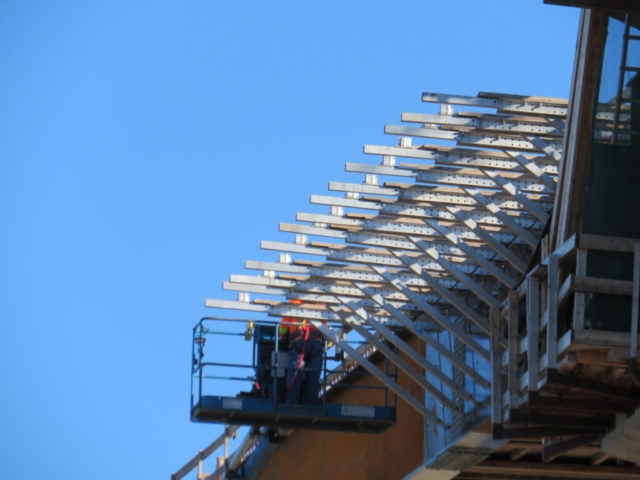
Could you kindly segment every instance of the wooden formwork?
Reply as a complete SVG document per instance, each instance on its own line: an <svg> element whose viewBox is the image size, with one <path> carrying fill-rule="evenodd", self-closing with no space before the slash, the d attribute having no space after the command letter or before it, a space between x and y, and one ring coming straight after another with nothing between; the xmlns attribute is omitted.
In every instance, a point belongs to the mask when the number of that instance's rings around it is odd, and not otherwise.
<svg viewBox="0 0 640 480"><path fill-rule="evenodd" d="M542 445L543 458L549 458L599 440L614 427L615 414L631 414L640 401L637 371L638 354L638 306L640 287L640 239L619 238L590 235L575 235L546 257L527 277L518 289L511 291L500 312L496 311L496 334L508 338L508 348L499 355L494 353L494 372L500 372L504 388L494 383L494 437L499 438L530 438L563 439L555 441L545 441ZM585 329L585 304L590 296L600 294L626 296L633 305L628 332ZM625 252L633 254L634 274L633 281L590 277L586 275L586 258L589 250Z"/></svg>

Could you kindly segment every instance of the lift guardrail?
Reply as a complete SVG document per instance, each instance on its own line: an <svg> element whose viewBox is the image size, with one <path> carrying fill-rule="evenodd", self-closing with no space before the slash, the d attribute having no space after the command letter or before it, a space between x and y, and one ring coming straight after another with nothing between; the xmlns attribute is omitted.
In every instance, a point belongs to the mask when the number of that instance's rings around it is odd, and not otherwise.
<svg viewBox="0 0 640 480"><path fill-rule="evenodd" d="M286 404L287 372L293 370L304 378L309 369L305 364L290 368L288 347L277 335L280 322L268 320L254 320L206 317L200 320L193 330L192 392L191 407L192 421L261 426L277 429L286 428L322 429L376 433L383 432L395 422L396 397L389 389L348 359L337 347L331 356L327 354L328 346L325 341L318 392L318 403L313 405ZM348 343L358 343L364 354L374 355L374 348L360 340L350 339ZM378 361L385 363L384 372L395 381L396 373L382 356ZM251 358L251 363L244 363L243 358Z"/></svg>

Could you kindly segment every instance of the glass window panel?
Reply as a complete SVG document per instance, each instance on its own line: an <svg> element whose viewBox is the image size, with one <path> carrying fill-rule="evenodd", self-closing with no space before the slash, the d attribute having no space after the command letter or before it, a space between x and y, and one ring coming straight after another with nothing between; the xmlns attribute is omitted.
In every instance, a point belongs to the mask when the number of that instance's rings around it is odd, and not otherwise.
<svg viewBox="0 0 640 480"><path fill-rule="evenodd" d="M600 103L614 103L616 95L618 82L622 52L624 28L624 23L614 18L609 18L608 30L603 60L602 72L598 99Z"/></svg>

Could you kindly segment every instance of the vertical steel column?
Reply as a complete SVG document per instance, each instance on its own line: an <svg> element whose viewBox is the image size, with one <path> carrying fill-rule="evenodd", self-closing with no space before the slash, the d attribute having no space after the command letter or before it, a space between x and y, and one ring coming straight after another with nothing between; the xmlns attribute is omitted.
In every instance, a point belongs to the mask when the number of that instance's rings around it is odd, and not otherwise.
<svg viewBox="0 0 640 480"><path fill-rule="evenodd" d="M496 426L503 425L503 409L502 376L502 355L501 346L500 307L490 307L490 314L491 336L491 352L492 374L492 425L495 432Z"/></svg>
<svg viewBox="0 0 640 480"><path fill-rule="evenodd" d="M526 284L527 298L526 298L528 337L527 353L528 365L528 392L538 391L539 370L540 372L539 359L540 318L540 311L539 294L540 282L537 276L531 275L526 280Z"/></svg>
<svg viewBox="0 0 640 480"><path fill-rule="evenodd" d="M557 254L551 254L548 258L548 293L547 298L548 306L547 343L547 369L555 369L557 365L558 347L557 343L558 329L558 295L559 273L559 258Z"/></svg>
<svg viewBox="0 0 640 480"><path fill-rule="evenodd" d="M520 389L519 362L519 342L518 325L519 321L518 316L518 292L511 289L508 293L508 317L507 321L508 327L508 350L509 354L508 373L509 401L509 408L514 409L518 409L520 402Z"/></svg>

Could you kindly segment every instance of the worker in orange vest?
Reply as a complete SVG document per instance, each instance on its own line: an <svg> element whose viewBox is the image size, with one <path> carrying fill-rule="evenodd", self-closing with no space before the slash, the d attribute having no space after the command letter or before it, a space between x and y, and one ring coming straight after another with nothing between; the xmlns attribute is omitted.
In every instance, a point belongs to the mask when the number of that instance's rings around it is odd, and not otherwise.
<svg viewBox="0 0 640 480"><path fill-rule="evenodd" d="M286 385L285 403L290 404L316 405L318 400L319 381L321 376L323 364L324 338L320 331L305 320L283 318L279 328L280 341L287 346L289 352ZM304 304L301 300L294 299L289 302L295 304Z"/></svg>

